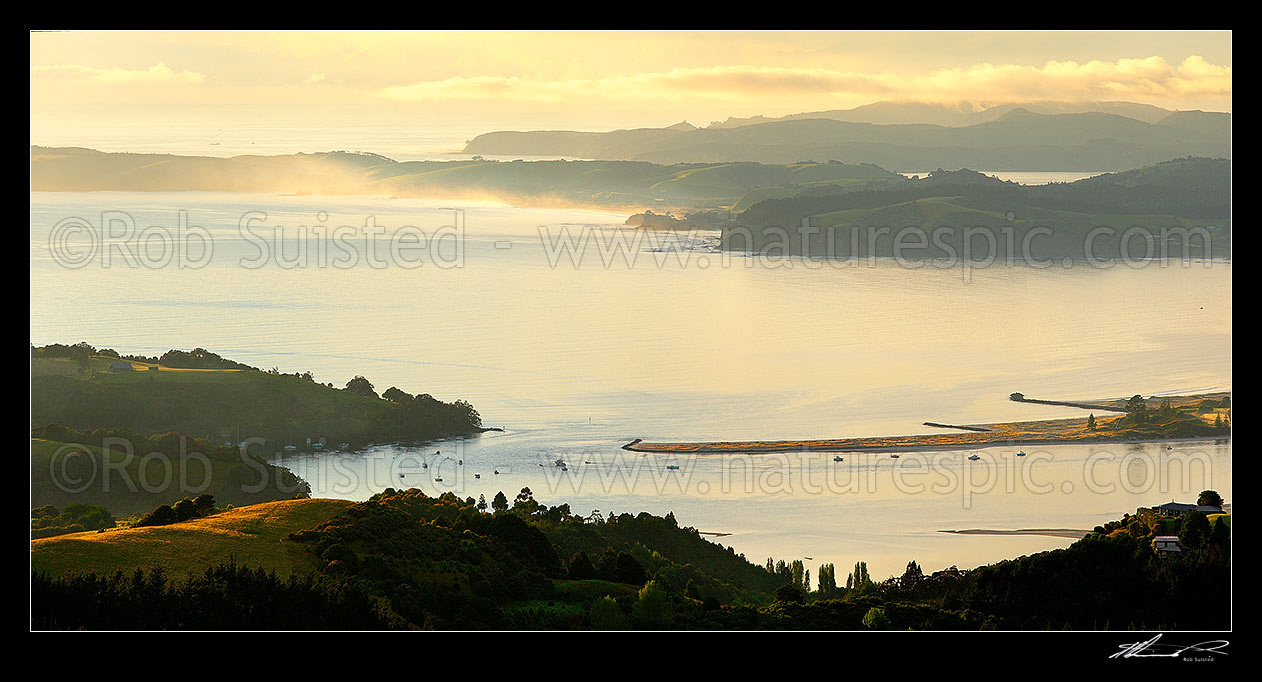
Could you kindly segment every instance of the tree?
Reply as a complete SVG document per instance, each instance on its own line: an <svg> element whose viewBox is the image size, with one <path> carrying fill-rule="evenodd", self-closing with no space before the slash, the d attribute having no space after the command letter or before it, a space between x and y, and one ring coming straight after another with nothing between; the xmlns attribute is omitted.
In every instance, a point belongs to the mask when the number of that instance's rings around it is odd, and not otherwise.
<svg viewBox="0 0 1262 682"><path fill-rule="evenodd" d="M1180 545L1189 549L1201 549L1208 538L1210 530L1207 515L1199 511L1191 510L1183 515L1179 538Z"/></svg>
<svg viewBox="0 0 1262 682"><path fill-rule="evenodd" d="M1128 400L1125 407L1127 414L1127 419L1132 423L1147 423L1147 403L1141 395L1136 394Z"/></svg>
<svg viewBox="0 0 1262 682"><path fill-rule="evenodd" d="M1088 430L1092 431L1096 430L1096 421L1093 413L1088 415L1087 422L1086 426Z"/></svg>
<svg viewBox="0 0 1262 682"><path fill-rule="evenodd" d="M523 487L515 499L513 506L513 511L520 511L526 514L532 514L538 510L540 506L538 502L534 500L532 491L527 487Z"/></svg>
<svg viewBox="0 0 1262 682"><path fill-rule="evenodd" d="M668 616L669 600L666 590L658 581L654 580L645 584L639 592L639 596L632 609L632 613L636 620L644 627L655 627L663 625L666 621Z"/></svg>
<svg viewBox="0 0 1262 682"><path fill-rule="evenodd" d="M484 494L480 494L476 505L479 510L484 512L488 508L488 504L485 498Z"/></svg>
<svg viewBox="0 0 1262 682"><path fill-rule="evenodd" d="M590 627L594 630L625 630L627 626L626 618L615 600L607 595L593 602L589 615Z"/></svg>
<svg viewBox="0 0 1262 682"><path fill-rule="evenodd" d="M866 562L856 562L854 570L847 579L847 590L855 590L857 594L864 594L870 591L874 586L867 569Z"/></svg>
<svg viewBox="0 0 1262 682"><path fill-rule="evenodd" d="M1209 537L1209 545L1225 549L1228 548L1230 541L1230 528L1225 518L1219 517L1212 526Z"/></svg>
<svg viewBox="0 0 1262 682"><path fill-rule="evenodd" d="M381 397L392 402L399 403L403 403L412 400L413 396L393 386L392 386L381 394Z"/></svg>
<svg viewBox="0 0 1262 682"><path fill-rule="evenodd" d="M796 603L802 603L804 599L802 592L799 588L792 584L785 584L776 590L774 594L777 601Z"/></svg>
<svg viewBox="0 0 1262 682"><path fill-rule="evenodd" d="M889 628L890 622L883 609L878 607L872 607L865 615L862 620L864 626L871 630L884 630Z"/></svg>
<svg viewBox="0 0 1262 682"><path fill-rule="evenodd" d="M837 588L834 564L830 563L819 566L818 575L819 595L823 598L828 598L832 596L837 592Z"/></svg>
<svg viewBox="0 0 1262 682"><path fill-rule="evenodd" d="M458 399L452 404L455 409L460 412L468 423L475 428L481 428L482 424L482 420L478 411L474 408L472 404L462 399Z"/></svg>
<svg viewBox="0 0 1262 682"><path fill-rule="evenodd" d="M574 580L585 580L594 578L596 575L596 570L590 560L584 552L578 550L570 559L567 570L569 579Z"/></svg>
<svg viewBox="0 0 1262 682"><path fill-rule="evenodd" d="M199 516L203 516L214 510L214 499L212 495L208 494L202 494L192 500L198 512Z"/></svg>
<svg viewBox="0 0 1262 682"><path fill-rule="evenodd" d="M619 552L615 554L610 551L602 555L597 567L597 572L599 576L611 582L642 586L647 582L647 574L641 564L630 554L626 552Z"/></svg>
<svg viewBox="0 0 1262 682"><path fill-rule="evenodd" d="M1206 506L1223 507L1224 501L1220 494L1213 490L1203 490L1199 495L1197 501L1197 506Z"/></svg>
<svg viewBox="0 0 1262 682"><path fill-rule="evenodd" d="M569 580L592 580L596 575L596 567L592 566L592 559L587 558L587 553L582 551L574 552L574 556L570 557L568 570L569 576Z"/></svg>
<svg viewBox="0 0 1262 682"><path fill-rule="evenodd" d="M378 398L373 386L364 376L357 375L346 384L345 390L351 393L367 397Z"/></svg>
<svg viewBox="0 0 1262 682"><path fill-rule="evenodd" d="M920 566L913 560L908 563L899 584L906 589L915 589L923 580L923 572Z"/></svg>
<svg viewBox="0 0 1262 682"><path fill-rule="evenodd" d="M509 507L507 498L501 490L494 497L491 505L493 510L496 512L502 512L507 511Z"/></svg>

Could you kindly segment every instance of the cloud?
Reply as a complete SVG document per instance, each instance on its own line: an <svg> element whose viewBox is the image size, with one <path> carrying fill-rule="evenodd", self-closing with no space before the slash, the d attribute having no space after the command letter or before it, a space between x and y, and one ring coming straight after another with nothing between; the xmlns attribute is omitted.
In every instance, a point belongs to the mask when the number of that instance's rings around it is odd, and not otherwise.
<svg viewBox="0 0 1262 682"><path fill-rule="evenodd" d="M384 88L374 93L387 99L406 102L426 101L506 99L522 101L559 102L591 97L650 97L668 99L704 98L726 100L752 100L768 96L804 96L869 101L875 98L957 103L962 99L996 102L1036 99L1079 100L1129 96L1146 99L1189 95L1219 97L1229 104L1232 68L1211 63L1194 54L1175 66L1156 56L1107 62L1050 61L1042 66L986 63L921 73L868 73L818 68L781 68L738 66L685 68L596 79L535 80L513 76L460 76Z"/></svg>
<svg viewBox="0 0 1262 682"><path fill-rule="evenodd" d="M205 75L185 70L175 71L160 61L147 69L133 70L118 68L98 68L80 65L57 65L31 66L32 72L43 72L58 73L87 78L108 83L169 82L200 83L205 81Z"/></svg>

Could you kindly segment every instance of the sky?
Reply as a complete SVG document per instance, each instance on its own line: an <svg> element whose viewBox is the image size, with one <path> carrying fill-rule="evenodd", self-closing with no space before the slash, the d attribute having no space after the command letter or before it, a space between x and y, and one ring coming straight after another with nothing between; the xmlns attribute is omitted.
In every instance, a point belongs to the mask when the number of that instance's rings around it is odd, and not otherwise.
<svg viewBox="0 0 1262 682"><path fill-rule="evenodd" d="M1172 109L1231 110L1231 35L1230 31L1122 32L960 32L667 31L645 32L305 32L69 31L30 34L31 144L92 144L95 138L123 134L137 141L196 130L309 128L314 136L358 127L387 126L442 129L470 135L497 129L605 129L666 126L684 119L701 126L733 116L775 116L888 101L937 102L968 109L1007 102L1035 100L1144 102Z"/></svg>

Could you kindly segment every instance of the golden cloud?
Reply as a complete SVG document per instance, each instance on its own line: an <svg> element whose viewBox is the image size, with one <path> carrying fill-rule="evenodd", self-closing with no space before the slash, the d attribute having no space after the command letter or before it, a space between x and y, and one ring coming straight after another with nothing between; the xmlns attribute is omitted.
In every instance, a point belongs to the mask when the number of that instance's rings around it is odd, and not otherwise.
<svg viewBox="0 0 1262 682"><path fill-rule="evenodd" d="M778 68L739 66L675 69L663 72L630 74L598 79L540 80L499 76L456 77L388 87L374 93L387 99L408 102L425 101L503 99L552 102L597 96L718 99L733 100L792 94L826 97L904 99L931 102L959 102L963 95L978 101L998 102L1037 99L1070 100L1132 96L1194 95L1230 98L1231 67L1212 64L1196 54L1175 66L1156 56L1112 62L1049 61L1042 66L987 63L923 73L868 73L816 68Z"/></svg>
<svg viewBox="0 0 1262 682"><path fill-rule="evenodd" d="M134 70L118 68L98 68L80 65L51 65L30 67L33 72L49 72L88 78L109 83L168 82L200 83L205 81L205 75L185 70L176 71L160 62L144 70Z"/></svg>

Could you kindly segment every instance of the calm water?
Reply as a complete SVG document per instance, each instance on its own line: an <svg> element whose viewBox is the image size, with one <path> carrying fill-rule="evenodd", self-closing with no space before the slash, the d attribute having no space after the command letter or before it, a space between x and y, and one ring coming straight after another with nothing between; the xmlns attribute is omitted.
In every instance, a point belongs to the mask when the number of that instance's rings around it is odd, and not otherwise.
<svg viewBox="0 0 1262 682"><path fill-rule="evenodd" d="M915 558L929 571L952 564L967 567L1070 543L1055 537L950 535L946 529L1089 528L1141 505L1188 498L1211 486L1231 501L1230 453L1226 445L1066 446L1029 450L1026 459L1005 448L984 449L982 462L966 462L964 453L888 456L701 457L674 461L620 450L626 441L834 437L925 432L922 421L958 423L1082 415L1078 410L1009 402L1013 390L1037 397L1086 398L1231 389L1231 265L1112 267L903 268L892 262L837 267L799 261L765 262L715 253L708 234L671 253L669 237L621 229L624 214L375 198L109 192L31 194L31 343L76 342L147 354L200 346L256 366L306 372L339 386L360 373L377 385L472 402L497 434L410 450L385 445L362 453L285 460L319 495L361 499L386 487L405 485L475 497L530 487L543 503L569 502L574 512L674 512L682 524L731 535L717 539L759 563L768 556L847 566L864 559L883 578ZM581 258L558 255L555 239L564 232L587 247ZM102 229L104 211L126 211L135 227L130 238L120 217ZM164 244L185 244L185 261L164 262ZM110 230L121 239L108 249L100 237ZM252 210L253 219L244 235L238 223ZM66 228L72 216L88 227ZM79 268L64 265L87 254Z"/></svg>

